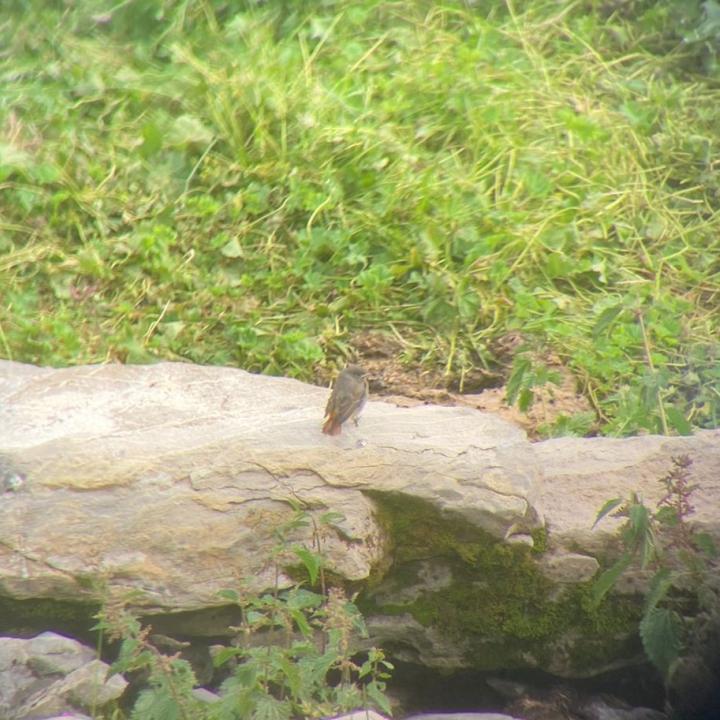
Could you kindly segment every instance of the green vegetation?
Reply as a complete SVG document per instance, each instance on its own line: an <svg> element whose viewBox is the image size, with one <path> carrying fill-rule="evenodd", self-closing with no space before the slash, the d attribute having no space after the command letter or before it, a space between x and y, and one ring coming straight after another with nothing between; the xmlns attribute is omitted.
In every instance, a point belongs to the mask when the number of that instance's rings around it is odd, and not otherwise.
<svg viewBox="0 0 720 720"><path fill-rule="evenodd" d="M88 628L94 615L98 609L98 603L70 602L47 598L35 598L21 600L0 596L0 635L5 636L22 636L30 628L38 632L59 627L66 631L81 637L89 635Z"/></svg>
<svg viewBox="0 0 720 720"><path fill-rule="evenodd" d="M121 640L119 655L113 666L113 672L132 673L143 670L147 679L129 715L130 720L232 720L248 718L286 720L296 717L327 717L364 707L374 707L388 714L392 711L384 694L385 680L391 667L380 650L370 648L364 662L356 664L353 658L357 638L367 636L362 617L341 591L331 589L326 596L296 587L289 590L259 597L243 597L228 591L225 599L234 599L243 611L243 622L235 645L221 649L214 655L214 665L226 669L227 679L223 682L216 700L210 703L195 696L193 692L198 683L191 664L178 653L164 654L153 643L150 627L145 627L120 604L108 602L98 616L97 628L109 640Z"/></svg>
<svg viewBox="0 0 720 720"><path fill-rule="evenodd" d="M598 577L593 586L593 605L597 608L625 571L633 565L653 571L640 624L640 634L647 657L667 679L684 646L689 631L680 613L689 608L693 614L716 607L718 599L711 562L718 554L712 536L693 527L691 517L694 512L692 494L696 486L690 484L690 468L693 461L687 456L673 457L673 468L661 479L665 493L655 511L651 511L635 493L627 500L619 498L608 500L598 514L596 523L609 514L625 518L621 533L622 551L615 563Z"/></svg>
<svg viewBox="0 0 720 720"><path fill-rule="evenodd" d="M378 648L370 647L360 658L358 643L369 636L362 616L340 587L326 588L320 529L343 518L335 512L322 515L317 521L293 500L293 518L276 529L277 543L269 559L278 576L286 562L300 560L310 584L319 586L320 593L303 586L304 581L284 591L277 587L262 596L232 589L221 592L223 599L241 609L241 626L228 628L235 635L231 645L217 649L212 662L226 676L213 703L197 697L193 691L199 686L191 664L178 652L171 654L158 650L150 625L144 626L126 606L133 598L106 598L95 625L103 640L120 640L118 656L111 669L115 673L140 673L144 684L128 715L130 720L289 720L293 718L330 717L361 708L374 708L390 716L392 709L383 691L393 667ZM289 533L300 528L311 528L308 543L294 544L288 540ZM190 643L172 643L179 648Z"/></svg>
<svg viewBox="0 0 720 720"><path fill-rule="evenodd" d="M715 81L716 3L677 2L497 1L461 2L154 0L58 2L27 0L11 3L0 21L0 355L14 360L59 365L116 360L131 362L177 359L311 378L317 367L337 362L358 330L379 329L402 339L406 363L436 365L460 381L471 367L508 371L494 346L509 331L522 331L529 353L553 352L573 371L606 433L677 432L718 425L720 372L718 294L720 290L720 175L715 161L720 123L720 89ZM564 425L588 431L587 417Z"/></svg>

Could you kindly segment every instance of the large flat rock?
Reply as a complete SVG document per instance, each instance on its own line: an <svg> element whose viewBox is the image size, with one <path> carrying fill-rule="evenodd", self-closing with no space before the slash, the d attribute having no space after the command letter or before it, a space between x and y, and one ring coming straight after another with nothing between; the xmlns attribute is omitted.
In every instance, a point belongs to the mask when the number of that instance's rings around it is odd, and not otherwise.
<svg viewBox="0 0 720 720"><path fill-rule="evenodd" d="M581 547L590 552L602 550L608 540L602 528L592 530L597 512L607 500L616 497L628 498L630 492L636 492L649 508L655 508L666 491L663 479L673 467L673 459L687 454L693 462L690 470L691 484L695 486L691 497L694 513L687 519L717 537L720 526L720 430L712 430L685 437L644 436L627 438L561 438L538 443L533 446L536 459L544 474L536 498L536 507L544 516L553 540L562 545ZM616 528L617 524L611 518L602 521L604 526Z"/></svg>
<svg viewBox="0 0 720 720"><path fill-rule="evenodd" d="M168 614L226 604L219 591L239 588L255 592L292 583L290 565L300 565L292 544L322 552L328 570L363 589L373 642L390 649L397 658L442 668L538 667L562 675L592 674L633 660L633 620L609 635L597 618L587 618L580 584L589 582L618 549L616 518L592 527L597 512L607 499L638 493L652 509L665 491L661 480L679 455L690 455L695 511L690 520L720 541L720 431L705 431L689 437L562 439L530 444L521 430L495 416L467 408L428 406L401 408L382 402L369 402L357 429L352 424L335 438L320 431L328 390L285 378L264 377L234 369L167 363L145 366L106 365L53 370L0 361L0 599L98 600L133 590L132 604L143 614ZM620 587L627 594L646 588L647 576L631 570ZM533 554L529 549L544 527L547 550ZM291 524L298 507L308 513L304 527ZM614 623L613 604L603 610L606 623ZM194 613L199 629L206 622L209 613ZM328 510L337 515L333 524L322 524ZM206 625L193 634L216 634ZM187 612L182 631L189 633Z"/></svg>
<svg viewBox="0 0 720 720"><path fill-rule="evenodd" d="M537 470L523 432L499 418L466 409L427 406L405 409L370 401L358 428L349 425L338 438L321 434L320 427L328 391L290 379L254 375L240 370L175 363L140 366L104 365L53 370L0 361L0 470L6 489L0 508L0 593L18 598L44 596L70 600L94 593L91 580L113 589L135 589L148 609L192 609L220 602L216 593L241 579L255 589L273 586L277 569L268 561L277 542L275 530L292 516L290 501L297 501L318 515L330 509L344 514L336 531L324 533L323 547L330 569L351 580L362 580L385 559L387 541L366 491L407 494L428 501L441 510L455 512L500 538L512 529L538 526L533 504Z"/></svg>

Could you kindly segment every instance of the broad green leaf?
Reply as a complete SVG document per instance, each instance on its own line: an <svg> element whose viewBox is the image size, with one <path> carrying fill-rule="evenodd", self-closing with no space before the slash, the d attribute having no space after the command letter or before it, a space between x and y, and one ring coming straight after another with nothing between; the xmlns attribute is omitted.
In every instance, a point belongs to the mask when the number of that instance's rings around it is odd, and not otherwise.
<svg viewBox="0 0 720 720"><path fill-rule="evenodd" d="M678 656L682 646L682 640L683 628L681 619L677 613L668 609L655 607L645 614L640 624L640 634L645 652L650 660L664 676L667 676L669 669Z"/></svg>
<svg viewBox="0 0 720 720"><path fill-rule="evenodd" d="M533 392L530 388L522 388L519 395L518 402L518 408L523 412L527 412L532 405L534 401L535 396Z"/></svg>
<svg viewBox="0 0 720 720"><path fill-rule="evenodd" d="M311 585L315 585L317 581L322 564L322 558L316 553L312 552L305 548L295 546L297 547L293 547L293 551L297 557L301 560L309 576Z"/></svg>
<svg viewBox="0 0 720 720"><path fill-rule="evenodd" d="M307 609L320 607L323 603L325 598L322 594L303 588L294 588L287 598L287 606L298 609Z"/></svg>
<svg viewBox="0 0 720 720"><path fill-rule="evenodd" d="M248 610L245 616L245 619L248 625L253 626L260 626L268 624L268 619L263 613L252 610Z"/></svg>
<svg viewBox="0 0 720 720"><path fill-rule="evenodd" d="M525 381L525 376L529 373L531 366L530 358L526 355L520 355L515 358L513 362L513 369L506 385L506 399L509 406L514 404L522 388Z"/></svg>
<svg viewBox="0 0 720 720"><path fill-rule="evenodd" d="M290 614L302 635L307 638L312 637L313 633L312 627L310 625L305 614L301 611L297 610L291 610Z"/></svg>
<svg viewBox="0 0 720 720"><path fill-rule="evenodd" d="M592 527L594 528L598 523L598 522L623 503L622 498L614 498L607 501L598 512L598 513Z"/></svg>
<svg viewBox="0 0 720 720"><path fill-rule="evenodd" d="M374 704L384 713L389 716L392 715L392 709L389 701L383 691L383 685L373 680L366 687L367 694Z"/></svg>
<svg viewBox="0 0 720 720"><path fill-rule="evenodd" d="M625 552L616 563L610 568L601 574L597 580L593 583L591 590L592 601L594 606L598 606L600 604L607 593L615 584L624 571L628 568L632 560L632 556Z"/></svg>
<svg viewBox="0 0 720 720"><path fill-rule="evenodd" d="M654 609L665 597L672 586L677 576L667 568L662 568L653 576L645 601L645 611L646 613Z"/></svg>
<svg viewBox="0 0 720 720"><path fill-rule="evenodd" d="M253 713L253 720L289 720L292 716L292 705L286 700L279 700L268 694L258 696Z"/></svg>
<svg viewBox="0 0 720 720"><path fill-rule="evenodd" d="M619 304L608 307L601 312L592 329L592 336L595 340L606 331L624 309L623 305L619 303Z"/></svg>
<svg viewBox="0 0 720 720"><path fill-rule="evenodd" d="M245 654L243 649L235 647L224 647L214 653L212 658L214 667L219 667L223 665L231 659Z"/></svg>
<svg viewBox="0 0 720 720"><path fill-rule="evenodd" d="M679 435L687 436L692 434L692 425L687 420L684 414L674 406L669 406L665 408L666 416L672 428L677 431Z"/></svg>

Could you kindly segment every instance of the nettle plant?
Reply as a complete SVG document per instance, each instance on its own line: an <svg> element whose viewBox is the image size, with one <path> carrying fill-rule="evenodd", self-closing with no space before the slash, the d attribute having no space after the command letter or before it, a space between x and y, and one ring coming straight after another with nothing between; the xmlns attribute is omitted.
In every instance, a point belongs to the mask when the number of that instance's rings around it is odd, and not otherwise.
<svg viewBox="0 0 720 720"><path fill-rule="evenodd" d="M596 580L592 590L594 602L598 605L626 570L634 565L653 572L646 598L639 630L645 654L667 679L682 650L689 631L688 623L681 614L681 609L689 604L701 609L710 602L709 595L713 592L708 582L710 578L709 560L718 555L712 537L697 530L689 519L695 511L692 502L692 495L697 486L690 482L691 457L684 455L672 458L673 467L660 481L666 490L653 511L647 507L640 496L633 492L629 499L615 498L606 502L597 515L595 525L607 516L626 518L621 530L622 553L615 563Z"/></svg>
<svg viewBox="0 0 720 720"><path fill-rule="evenodd" d="M119 656L113 666L113 672L143 671L147 676L147 687L141 691L130 714L130 720L284 720L297 717L327 717L362 708L374 708L391 715L391 708L383 690L392 667L380 649L372 648L360 654L357 646L368 635L363 618L355 605L340 587L327 587L322 550L323 530L343 517L336 513L326 513L316 520L293 499L294 514L290 521L276 530L277 543L270 558L277 570L277 577L290 556L299 560L313 590L299 582L289 589L279 589L260 595L232 590L223 591L220 596L242 609L242 623L230 629L236 634L233 643L215 653L213 663L227 674L215 702L204 701L194 693L197 681L190 664L177 653L169 656L158 649L149 627L145 627L120 603L106 603L98 617L98 629L111 639L121 639ZM291 531L312 525L311 546L292 544L288 539Z"/></svg>

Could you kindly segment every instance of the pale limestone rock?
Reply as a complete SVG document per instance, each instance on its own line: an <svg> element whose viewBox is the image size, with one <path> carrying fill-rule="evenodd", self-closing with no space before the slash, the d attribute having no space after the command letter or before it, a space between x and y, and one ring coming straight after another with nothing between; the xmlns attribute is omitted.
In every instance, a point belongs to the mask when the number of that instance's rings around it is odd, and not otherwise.
<svg viewBox="0 0 720 720"><path fill-rule="evenodd" d="M108 664L96 659L70 673L58 687L65 694L74 705L84 708L102 707L122 694L127 684L126 680L120 675L107 676L109 669Z"/></svg>
<svg viewBox="0 0 720 720"><path fill-rule="evenodd" d="M633 492L640 496L649 509L654 510L666 491L661 480L673 467L672 458L688 454L693 462L690 471L691 483L696 486L690 499L696 511L686 519L698 530L709 533L720 548L720 430L710 430L686 437L646 436L620 439L606 438L577 439L563 438L534 444L535 455L544 475L537 497L537 511L544 517L555 562L581 549L581 555L607 557L609 553L620 554L618 531L623 519L606 516L593 528L597 514L606 501L616 497L628 499ZM629 594L647 592L652 573L635 568L622 576L617 584L617 590ZM592 563L588 558L586 568L587 580ZM545 563L544 567L552 578L553 569Z"/></svg>
<svg viewBox="0 0 720 720"><path fill-rule="evenodd" d="M71 639L50 632L46 632L30 639L0 638L0 716L5 720L22 720L33 718L46 718L57 714L99 709L122 694L128 683L120 676L107 677L109 665L95 658L94 651Z"/></svg>
<svg viewBox="0 0 720 720"><path fill-rule="evenodd" d="M464 408L426 407L400 409L381 403L368 403L359 429L349 426L339 438L323 435L319 428L328 391L289 379L253 375L239 370L167 363L148 366L110 365L51 370L0 363L0 456L7 471L26 478L19 490L5 493L0 509L0 593L15 597L50 597L75 600L107 591L138 590L138 603L149 610L198 608L221 603L217 592L243 581L257 591L275 583L275 569L268 561L277 542L274 530L293 515L288 501L300 502L315 518L330 509L346 516L334 529L320 529L328 568L351 580L361 580L385 560L387 538L375 518L375 505L366 491L405 493L456 513L501 538L512 527L537 527L538 521L531 507L536 475L524 433L502 420Z"/></svg>
<svg viewBox="0 0 720 720"><path fill-rule="evenodd" d="M409 613L388 615L372 614L365 619L371 640L367 644L376 644L391 651L393 659L449 672L466 667L465 654L472 649L466 640L460 640L448 631L443 622L425 627Z"/></svg>
<svg viewBox="0 0 720 720"><path fill-rule="evenodd" d="M495 417L471 409L427 406L404 408L370 401L356 430L351 424L339 437L324 436L319 430L328 391L285 378L264 377L237 370L170 363L147 366L110 365L53 370L0 361L0 594L12 598L96 599L134 589L136 606L148 614L208 608L226 603L217 592L243 584L251 592L291 583L270 560L278 543L276 528L294 516L289 500L304 507L317 525L314 540L320 543L329 570L357 583L372 577L378 610L367 619L375 643L390 642L400 658L452 670L485 652L492 662L506 649L502 633L491 638L447 631L442 617L435 626L412 616L412 603L429 596L463 598L464 611L478 605L497 582L490 569L473 565L473 543L489 544L478 536L451 538L444 552L460 554L466 573L458 578L443 552L399 561L403 536L390 538L382 513L384 501L393 496L413 523L412 507L422 503L448 524L428 531L428 547L432 547L431 532L451 534L462 522L522 551L545 521L550 552L537 557L537 567L557 585L552 598L561 595L568 584L588 581L602 559L617 549L617 521L609 518L592 530L596 513L608 498L639 492L652 506L662 494L660 479L670 468L673 455L690 454L698 525L720 540L720 431L706 431L687 438L565 439L529 444L522 431ZM627 658L612 658L594 668L573 666L573 649L597 645L573 628L550 641L551 662L519 644L512 662L571 676L622 665ZM184 614L183 629L189 634L215 634L197 615ZM309 545L313 531L306 527L288 533L288 541ZM623 583L623 590L642 590L647 578L632 572ZM320 517L329 509L345 516L333 526L321 526ZM212 611L225 622L225 607ZM383 615L382 604L393 605L391 614Z"/></svg>
<svg viewBox="0 0 720 720"><path fill-rule="evenodd" d="M373 710L367 710L364 709L334 717L333 720L389 720Z"/></svg>
<svg viewBox="0 0 720 720"><path fill-rule="evenodd" d="M204 703L213 703L218 702L222 699L220 695L212 692L202 687L192 689L192 695L195 699L200 701Z"/></svg>
<svg viewBox="0 0 720 720"><path fill-rule="evenodd" d="M557 583L578 583L590 581L600 568L597 559L591 556L577 553L565 553L556 551L545 555L539 560L539 567L547 577Z"/></svg>
<svg viewBox="0 0 720 720"><path fill-rule="evenodd" d="M46 632L26 641L22 641L27 660L27 664L34 673L40 676L59 674L66 675L94 660L96 655L93 650L80 644L74 640L51 632Z"/></svg>
<svg viewBox="0 0 720 720"><path fill-rule="evenodd" d="M589 553L606 550L608 534L615 531L620 521L607 517L593 530L596 514L607 500L616 497L627 498L632 491L638 493L649 507L654 508L664 492L660 480L672 467L672 456L691 455L693 462L691 469L692 482L698 486L692 497L696 512L689 519L716 537L720 537L720 430L712 430L685 437L646 436L620 439L608 438L577 439L563 438L537 443L533 446L536 461L542 469L544 478L539 487L536 507L543 516L554 545L567 550L575 546Z"/></svg>

